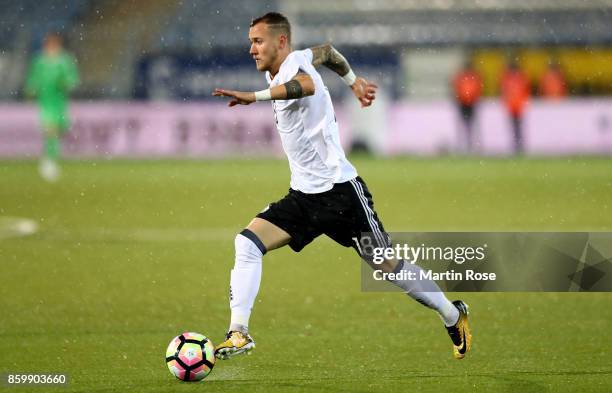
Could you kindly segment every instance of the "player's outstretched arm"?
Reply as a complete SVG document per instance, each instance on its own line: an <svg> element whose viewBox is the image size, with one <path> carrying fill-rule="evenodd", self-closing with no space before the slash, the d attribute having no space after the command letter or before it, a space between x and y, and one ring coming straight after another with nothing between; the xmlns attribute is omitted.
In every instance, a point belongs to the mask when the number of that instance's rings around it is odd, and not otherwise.
<svg viewBox="0 0 612 393"><path fill-rule="evenodd" d="M357 77L352 70L348 62L344 56L330 44L324 44L310 48L313 54L312 64L316 67L320 65L325 66L342 77L346 84L350 86L354 94L364 108L371 105L375 98L377 85L361 77Z"/></svg>
<svg viewBox="0 0 612 393"><path fill-rule="evenodd" d="M256 101L282 100L293 99L297 99L313 95L315 91L314 83L311 77L305 73L298 73L293 79L282 85L276 86L272 88L256 92L243 92L216 88L213 92L213 96L228 97L232 98L228 105L231 107L237 105L248 105Z"/></svg>

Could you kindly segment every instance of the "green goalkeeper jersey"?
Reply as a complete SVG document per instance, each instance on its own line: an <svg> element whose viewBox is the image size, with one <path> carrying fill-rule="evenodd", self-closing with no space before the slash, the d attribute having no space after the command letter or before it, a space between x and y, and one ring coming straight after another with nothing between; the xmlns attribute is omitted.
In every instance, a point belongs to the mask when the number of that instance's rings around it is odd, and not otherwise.
<svg viewBox="0 0 612 393"><path fill-rule="evenodd" d="M56 127L62 130L67 129L69 124L67 114L67 104L69 92L78 84L79 78L75 60L73 56L63 50L58 54L53 56L40 54L33 59L26 82L26 93L37 98L40 107L42 124L47 127Z"/></svg>

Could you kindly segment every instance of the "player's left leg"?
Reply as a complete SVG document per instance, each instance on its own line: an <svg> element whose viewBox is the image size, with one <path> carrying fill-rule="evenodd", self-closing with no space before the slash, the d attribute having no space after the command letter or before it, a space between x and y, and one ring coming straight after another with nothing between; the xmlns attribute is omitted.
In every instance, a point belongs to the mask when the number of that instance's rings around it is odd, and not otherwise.
<svg viewBox="0 0 612 393"><path fill-rule="evenodd" d="M464 104L460 104L460 112L463 134L462 132L463 141L459 141L458 145L461 153L467 154L471 153L472 145L473 132L472 127L473 125L474 107L473 105Z"/></svg>
<svg viewBox="0 0 612 393"><path fill-rule="evenodd" d="M70 124L66 108L62 107L43 105L40 109L41 126L44 140L44 148L39 168L41 176L46 180L50 182L56 181L60 175L59 160L61 153L61 136L67 132Z"/></svg>
<svg viewBox="0 0 612 393"><path fill-rule="evenodd" d="M249 318L260 286L263 255L268 251L288 245L296 252L300 250L322 233L311 223L312 219L309 208L312 197L298 191L291 190L288 194L278 201L271 204L254 218L246 229L237 236L235 241L236 257L234 268L231 273L230 288L230 297L231 319L230 327L225 341L216 348L216 356L223 359L247 352L253 348L255 344L249 333Z"/></svg>
<svg viewBox="0 0 612 393"><path fill-rule="evenodd" d="M511 120L514 140L515 148L515 154L518 155L522 154L524 146L523 147L522 124L522 113L513 113L511 116Z"/></svg>
<svg viewBox="0 0 612 393"><path fill-rule="evenodd" d="M262 270L262 258L266 252L286 245L291 239L290 235L282 229L272 223L261 218L255 217L248 226L235 237L235 264L231 272L230 285L230 298L231 320L229 329L225 340L216 347L215 352L218 358L225 359L248 352L255 348L255 342L248 332L249 318L260 286Z"/></svg>
<svg viewBox="0 0 612 393"><path fill-rule="evenodd" d="M53 182L57 180L60 174L59 166L57 162L60 154L60 145L59 134L60 136L59 128L54 124L49 123L43 125L44 148L40 163L39 170L41 177L49 182Z"/></svg>
<svg viewBox="0 0 612 393"><path fill-rule="evenodd" d="M267 252L281 247L287 244L291 238L284 230L261 218L256 217L251 222L235 239L235 264L231 273L230 286L230 297L231 319L229 330L248 332L248 323L252 308L259 289L261 278L263 255Z"/></svg>

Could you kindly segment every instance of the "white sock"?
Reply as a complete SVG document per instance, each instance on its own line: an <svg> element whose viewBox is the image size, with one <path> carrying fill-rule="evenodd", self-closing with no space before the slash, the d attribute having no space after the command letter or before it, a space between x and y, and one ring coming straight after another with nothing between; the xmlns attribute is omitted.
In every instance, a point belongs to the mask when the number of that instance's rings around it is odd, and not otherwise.
<svg viewBox="0 0 612 393"><path fill-rule="evenodd" d="M231 272L230 287L230 302L231 314L230 331L236 330L247 333L250 315L259 289L262 271L262 259L265 249L262 243L251 231L246 230L235 237L235 265Z"/></svg>
<svg viewBox="0 0 612 393"><path fill-rule="evenodd" d="M437 311L446 326L453 326L459 320L459 311L446 297L437 284L431 280L395 280L390 282L403 289L407 295L424 305ZM395 272L402 270L415 272L415 277L420 277L421 268L415 264L411 264L405 261L399 261Z"/></svg>

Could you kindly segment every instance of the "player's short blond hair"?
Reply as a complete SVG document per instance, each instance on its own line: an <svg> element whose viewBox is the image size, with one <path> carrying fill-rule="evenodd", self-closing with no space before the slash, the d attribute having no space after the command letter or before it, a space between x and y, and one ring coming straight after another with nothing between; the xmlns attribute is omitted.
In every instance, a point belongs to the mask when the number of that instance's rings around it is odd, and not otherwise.
<svg viewBox="0 0 612 393"><path fill-rule="evenodd" d="M273 31L278 34L282 34L286 35L289 45L291 42L291 26L288 19L283 14L276 12L269 12L264 15L259 17L252 20L250 27L252 27L260 23L264 23Z"/></svg>

